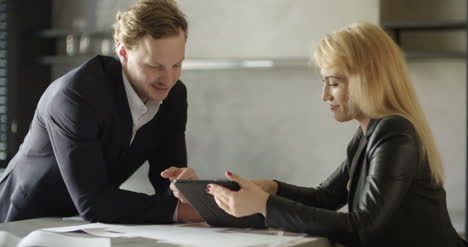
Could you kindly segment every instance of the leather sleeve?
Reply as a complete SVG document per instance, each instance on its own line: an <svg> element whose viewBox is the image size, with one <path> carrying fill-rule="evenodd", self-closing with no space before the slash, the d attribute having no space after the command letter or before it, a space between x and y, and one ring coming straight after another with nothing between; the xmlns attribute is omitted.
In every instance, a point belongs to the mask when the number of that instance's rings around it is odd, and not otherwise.
<svg viewBox="0 0 468 247"><path fill-rule="evenodd" d="M267 203L267 213L266 222L268 227L279 228L289 231L307 233L314 236L321 236L326 237L345 245L366 245L381 234L385 234L383 230L393 213L400 205L401 200L405 196L415 174L417 165L419 161L419 150L415 135L403 131L393 130L390 124L389 128L383 127L381 133L377 133L368 152L365 157L368 161L369 169L368 174L364 181L364 188L360 198L355 198L359 203L358 209L350 213L342 213L309 206L277 196L270 196Z"/></svg>
<svg viewBox="0 0 468 247"><path fill-rule="evenodd" d="M321 183L319 187L315 188L310 188L293 185L278 181L278 190L277 195L303 204L309 206L313 206L319 208L332 210L336 210L342 207L347 203L348 193L346 187L348 180L348 171L347 160L345 160L332 174L328 179Z"/></svg>
<svg viewBox="0 0 468 247"><path fill-rule="evenodd" d="M80 215L86 220L93 222L126 223L167 223L172 222L172 216L177 202L176 198L157 195L150 196L145 194L121 190L112 185L106 171L106 166L100 141L98 139L99 123L95 109L85 98L70 89L66 89L60 92L47 107L45 119L46 126L62 177L73 202Z"/></svg>

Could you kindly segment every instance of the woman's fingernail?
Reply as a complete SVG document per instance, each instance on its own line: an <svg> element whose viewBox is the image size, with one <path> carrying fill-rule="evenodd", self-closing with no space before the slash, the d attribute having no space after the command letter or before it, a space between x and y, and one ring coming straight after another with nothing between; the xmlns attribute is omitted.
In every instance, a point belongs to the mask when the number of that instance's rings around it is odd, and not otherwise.
<svg viewBox="0 0 468 247"><path fill-rule="evenodd" d="M209 193L210 192L209 188L206 188L206 192Z"/></svg>
<svg viewBox="0 0 468 247"><path fill-rule="evenodd" d="M232 173L228 171L226 172L229 177L230 175L231 177Z"/></svg>

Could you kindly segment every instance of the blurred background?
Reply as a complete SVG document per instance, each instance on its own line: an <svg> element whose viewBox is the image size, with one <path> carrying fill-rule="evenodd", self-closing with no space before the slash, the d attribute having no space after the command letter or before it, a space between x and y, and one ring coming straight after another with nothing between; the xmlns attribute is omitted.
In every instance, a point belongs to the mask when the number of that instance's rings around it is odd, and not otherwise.
<svg viewBox="0 0 468 247"><path fill-rule="evenodd" d="M311 51L321 37L327 33L355 21L363 20L380 25L390 33L405 51L411 75L440 150L445 167L448 208L455 228L461 233L465 232L467 125L466 119L467 105L466 25L467 13L466 0L334 0L322 1L300 0L177 0L189 21L189 31L184 69L181 79L187 86L189 110L186 135L187 141L189 166L194 167L201 178L220 178L228 170L249 178L271 178L305 186L317 186L344 160L347 143L358 126L355 122L339 123L335 121L326 104L321 101L321 81L317 70L308 65ZM125 9L136 2L128 0L45 0L37 1L15 0L0 0L0 166L5 167L9 159L13 156L27 131L38 99L50 82L97 54L113 55L112 26L117 11ZM154 192L146 178L147 166L145 164L122 188L149 193Z"/></svg>

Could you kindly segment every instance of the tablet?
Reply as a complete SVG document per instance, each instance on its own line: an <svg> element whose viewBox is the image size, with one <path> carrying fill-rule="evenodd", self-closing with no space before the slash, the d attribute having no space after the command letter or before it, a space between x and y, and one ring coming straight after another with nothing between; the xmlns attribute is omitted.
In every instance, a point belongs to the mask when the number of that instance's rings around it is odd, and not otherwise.
<svg viewBox="0 0 468 247"><path fill-rule="evenodd" d="M253 228L266 229L265 220L262 214L255 214L250 216L240 217L239 218L228 214L217 205L212 195L206 192L206 186L209 184L218 184L232 190L237 191L240 189L239 185L235 182L227 180L174 180L174 184L190 204L206 221L210 226L225 227Z"/></svg>

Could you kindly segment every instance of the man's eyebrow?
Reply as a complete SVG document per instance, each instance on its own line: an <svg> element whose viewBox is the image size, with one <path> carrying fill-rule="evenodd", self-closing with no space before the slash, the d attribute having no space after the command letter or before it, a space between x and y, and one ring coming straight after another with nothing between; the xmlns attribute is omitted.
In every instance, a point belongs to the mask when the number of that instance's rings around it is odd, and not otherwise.
<svg viewBox="0 0 468 247"><path fill-rule="evenodd" d="M148 62L148 65L156 67L157 66L162 66L162 64L158 62L152 63L153 62ZM182 63L185 59L185 57L184 57L176 63L174 64L177 64Z"/></svg>

